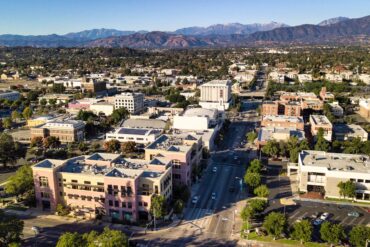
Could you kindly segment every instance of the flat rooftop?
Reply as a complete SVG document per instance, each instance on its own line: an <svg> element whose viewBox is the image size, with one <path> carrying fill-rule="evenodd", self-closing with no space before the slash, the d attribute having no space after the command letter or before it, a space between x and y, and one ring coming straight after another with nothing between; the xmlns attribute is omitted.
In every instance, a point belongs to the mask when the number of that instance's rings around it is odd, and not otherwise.
<svg viewBox="0 0 370 247"><path fill-rule="evenodd" d="M204 86L227 86L231 84L229 80L212 80L210 81L205 83L201 85L201 87Z"/></svg>
<svg viewBox="0 0 370 247"><path fill-rule="evenodd" d="M349 124L335 124L333 128L334 132L348 134L355 134L362 135L366 133L366 132L361 126L353 124L347 125Z"/></svg>
<svg viewBox="0 0 370 247"><path fill-rule="evenodd" d="M332 125L328 118L324 115L310 115L310 119L312 119L312 121L313 121L315 125L328 125L332 126Z"/></svg>
<svg viewBox="0 0 370 247"><path fill-rule="evenodd" d="M280 115L266 115L264 116L263 117L263 121L280 122L284 122L299 123L303 123L303 118L301 117L290 116Z"/></svg>
<svg viewBox="0 0 370 247"><path fill-rule="evenodd" d="M277 135L285 135L288 137L296 136L299 140L303 140L305 138L305 134L304 131L298 130L294 128L274 127L262 127L258 133L258 141L267 141L273 139L277 139L276 136Z"/></svg>
<svg viewBox="0 0 370 247"><path fill-rule="evenodd" d="M188 140L189 141L195 141L198 139L197 138L190 134L184 136L174 135L162 135L159 137L152 143L147 146L146 149L156 149L175 152L184 152L188 151L191 147L192 146L184 144L184 141Z"/></svg>
<svg viewBox="0 0 370 247"><path fill-rule="evenodd" d="M364 173L370 173L370 157L366 155L343 154L341 153L329 153L320 151L307 150L300 152L300 156L303 166L309 166L316 167L325 168L329 171L357 172Z"/></svg>

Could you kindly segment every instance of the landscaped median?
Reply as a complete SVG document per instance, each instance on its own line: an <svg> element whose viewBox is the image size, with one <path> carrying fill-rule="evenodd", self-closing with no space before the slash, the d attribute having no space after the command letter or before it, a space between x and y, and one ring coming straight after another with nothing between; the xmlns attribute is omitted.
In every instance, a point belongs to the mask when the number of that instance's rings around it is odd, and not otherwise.
<svg viewBox="0 0 370 247"><path fill-rule="evenodd" d="M248 240L254 241L253 240L261 242L265 242L267 244L275 243L276 244L282 244L299 246L312 247L320 247L327 246L327 244L321 243L308 242L301 244L300 241L296 240L288 239L281 239L273 240L273 237L269 236L260 236L255 232L251 232L248 236Z"/></svg>

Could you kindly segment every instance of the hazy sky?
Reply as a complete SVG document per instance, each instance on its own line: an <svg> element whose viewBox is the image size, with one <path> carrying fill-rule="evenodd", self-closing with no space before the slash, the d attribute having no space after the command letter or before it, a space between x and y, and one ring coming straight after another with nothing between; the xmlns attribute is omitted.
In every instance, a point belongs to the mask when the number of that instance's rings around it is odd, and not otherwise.
<svg viewBox="0 0 370 247"><path fill-rule="evenodd" d="M36 0L0 0L0 34L10 33L15 34L49 34L54 33L61 34L95 28L112 28L124 30L172 31L179 28L193 26L205 26L220 23L226 23L239 22L244 24L257 22L264 23L272 21L283 22L290 25L295 25L309 23L314 24L331 17L344 16L354 18L370 15L370 0L171 0Z"/></svg>

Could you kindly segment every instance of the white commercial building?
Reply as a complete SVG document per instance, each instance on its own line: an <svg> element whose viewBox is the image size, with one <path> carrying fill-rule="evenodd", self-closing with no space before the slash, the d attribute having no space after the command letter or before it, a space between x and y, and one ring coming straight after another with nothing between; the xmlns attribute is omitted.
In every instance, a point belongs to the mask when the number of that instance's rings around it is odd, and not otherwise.
<svg viewBox="0 0 370 247"><path fill-rule="evenodd" d="M160 130L147 129L133 128L129 128L119 127L121 128L117 128L114 132L107 133L106 136L106 140L110 140L114 139L119 141L120 142L127 142L131 141L139 144L143 144L145 145L154 142L157 137L161 134Z"/></svg>
<svg viewBox="0 0 370 247"><path fill-rule="evenodd" d="M174 116L173 123L173 129L177 132L195 132L202 135L202 141L204 146L210 150L213 150L214 146L214 142L220 128L221 128L223 121L223 113L218 111L217 109L193 108L187 110L181 115Z"/></svg>
<svg viewBox="0 0 370 247"><path fill-rule="evenodd" d="M360 138L362 142L363 141L367 141L368 139L368 132L361 127L361 126L353 124L335 124L333 128L334 138L336 140L340 141L344 141L351 140L355 138Z"/></svg>
<svg viewBox="0 0 370 247"><path fill-rule="evenodd" d="M19 99L20 97L20 93L18 91L4 90L0 90L0 99L4 99L12 101L15 101Z"/></svg>
<svg viewBox="0 0 370 247"><path fill-rule="evenodd" d="M338 183L343 182L352 181L356 187L356 195L354 199L360 201L370 201L370 156L360 154L360 155L336 153L329 153L321 151L306 150L299 153L298 166L294 168L297 169L297 178L299 191L304 192L321 192L325 197L338 198L343 198L339 192ZM293 169L290 166L288 173Z"/></svg>
<svg viewBox="0 0 370 247"><path fill-rule="evenodd" d="M332 114L337 117L342 117L344 115L344 111L342 107L338 104L340 103L336 101L336 102L329 103L330 109Z"/></svg>
<svg viewBox="0 0 370 247"><path fill-rule="evenodd" d="M311 134L316 137L317 134L320 129L323 129L324 133L324 137L327 141L331 141L332 139L332 134L333 128L332 124L329 120L325 115L310 115L310 119L309 119L311 127Z"/></svg>
<svg viewBox="0 0 370 247"><path fill-rule="evenodd" d="M105 116L109 116L113 113L114 109L114 105L106 102L97 102L99 103L94 103L90 105L90 110L96 114L104 114Z"/></svg>
<svg viewBox="0 0 370 247"><path fill-rule="evenodd" d="M114 103L115 109L118 109L124 107L131 113L137 113L141 112L144 108L144 94L140 93L123 93L114 97Z"/></svg>
<svg viewBox="0 0 370 247"><path fill-rule="evenodd" d="M201 95L199 105L200 105L204 108L211 109L217 109L222 111L227 109L230 107L231 103L231 82L227 80L214 80L204 84L199 87L201 91Z"/></svg>

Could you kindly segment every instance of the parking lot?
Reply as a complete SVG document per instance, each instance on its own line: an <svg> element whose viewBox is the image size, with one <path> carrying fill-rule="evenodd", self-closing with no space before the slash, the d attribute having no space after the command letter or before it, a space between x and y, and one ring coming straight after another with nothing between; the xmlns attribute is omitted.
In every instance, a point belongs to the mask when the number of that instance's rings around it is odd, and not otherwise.
<svg viewBox="0 0 370 247"><path fill-rule="evenodd" d="M354 225L370 225L370 213L365 208L349 205L341 205L328 201L322 202L303 199L301 200L295 200L295 205L282 205L280 199L291 196L293 195L290 184L289 178L285 176L279 176L282 167L273 165L275 166L270 166L266 175L266 183L270 189L269 206L264 213L268 213L272 211L280 211L286 215L290 225L298 220L308 218L314 227L314 235L313 237L315 241L319 241L320 239L319 229L321 224L313 224L315 219L320 217L324 213L330 213L326 220L334 223L338 223L344 226L348 232ZM358 212L358 217L349 214L349 213ZM316 215L316 217L312 216Z"/></svg>

